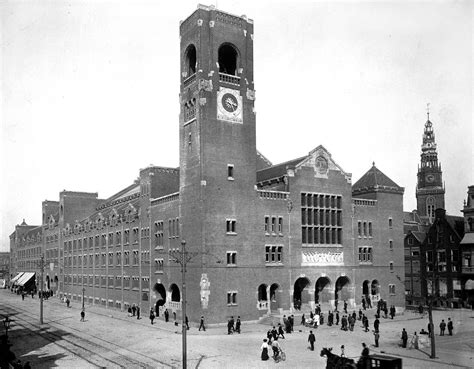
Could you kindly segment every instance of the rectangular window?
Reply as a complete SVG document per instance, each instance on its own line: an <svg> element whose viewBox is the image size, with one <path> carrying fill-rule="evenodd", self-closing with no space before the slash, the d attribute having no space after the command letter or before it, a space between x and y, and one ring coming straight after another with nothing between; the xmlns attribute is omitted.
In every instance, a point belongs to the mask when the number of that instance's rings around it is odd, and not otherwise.
<svg viewBox="0 0 474 369"><path fill-rule="evenodd" d="M361 237L362 235L362 222L360 221L358 221L358 236Z"/></svg>
<svg viewBox="0 0 474 369"><path fill-rule="evenodd" d="M389 240L389 249L392 250L393 250L393 240Z"/></svg>
<svg viewBox="0 0 474 369"><path fill-rule="evenodd" d="M367 237L367 222L364 221L363 224L363 233L364 237Z"/></svg>
<svg viewBox="0 0 474 369"><path fill-rule="evenodd" d="M106 264L106 255L107 254L103 253L101 255L102 266L104 266L105 268Z"/></svg>
<svg viewBox="0 0 474 369"><path fill-rule="evenodd" d="M130 260L129 251L125 251L124 254L124 264L125 266L129 266L130 264Z"/></svg>
<svg viewBox="0 0 474 369"><path fill-rule="evenodd" d="M117 231L119 232L116 232L116 245L121 245L122 242L121 237L121 231Z"/></svg>
<svg viewBox="0 0 474 369"><path fill-rule="evenodd" d="M155 246L155 248L161 248L164 246L164 242L163 240L164 236L163 227L163 221L158 221L154 223Z"/></svg>
<svg viewBox="0 0 474 369"><path fill-rule="evenodd" d="M130 230L128 229L124 231L124 244L129 244L130 242Z"/></svg>
<svg viewBox="0 0 474 369"><path fill-rule="evenodd" d="M267 264L270 263L282 263L282 251L283 247L282 246L274 245L269 245L265 246L265 261Z"/></svg>
<svg viewBox="0 0 474 369"><path fill-rule="evenodd" d="M137 228L133 228L133 242L134 244L138 243L139 233L139 229Z"/></svg>
<svg viewBox="0 0 474 369"><path fill-rule="evenodd" d="M369 232L369 237L372 237L373 236L372 223L373 222L368 222Z"/></svg>
<svg viewBox="0 0 474 369"><path fill-rule="evenodd" d="M113 245L114 237L113 238L114 234L113 233L109 233L108 236L108 242L109 246Z"/></svg>
<svg viewBox="0 0 474 369"><path fill-rule="evenodd" d="M408 237L408 245L413 245L414 244L413 240L414 239L410 237L409 239Z"/></svg>
<svg viewBox="0 0 474 369"><path fill-rule="evenodd" d="M237 292L233 291L229 292L227 292L227 304L230 305L237 305Z"/></svg>
<svg viewBox="0 0 474 369"><path fill-rule="evenodd" d="M265 216L265 218L264 229L265 233L269 233L269 216Z"/></svg>
<svg viewBox="0 0 474 369"><path fill-rule="evenodd" d="M434 262L433 261L433 255L432 251L427 251L426 254L426 261L430 263Z"/></svg>
<svg viewBox="0 0 474 369"><path fill-rule="evenodd" d="M284 218L280 217L278 219L278 233L281 234L283 233L283 219Z"/></svg>
<svg viewBox="0 0 474 369"><path fill-rule="evenodd" d="M358 248L358 256L359 262L366 263L372 263L372 247L367 246L363 246Z"/></svg>
<svg viewBox="0 0 474 369"><path fill-rule="evenodd" d="M236 254L238 254L234 251L227 251L226 255L227 257L227 265L232 265L232 266L236 265Z"/></svg>
<svg viewBox="0 0 474 369"><path fill-rule="evenodd" d="M122 254L121 252L117 252L116 255L116 264L117 266L121 266L122 262Z"/></svg>
<svg viewBox="0 0 474 369"><path fill-rule="evenodd" d="M113 254L111 251L109 254L109 262L108 260L109 266L113 266Z"/></svg>
<svg viewBox="0 0 474 369"><path fill-rule="evenodd" d="M389 294L391 295L395 295L395 285L393 284L389 284Z"/></svg>
<svg viewBox="0 0 474 369"><path fill-rule="evenodd" d="M155 273L163 273L163 266L164 260L162 259L155 259Z"/></svg>
<svg viewBox="0 0 474 369"><path fill-rule="evenodd" d="M236 220L232 220L228 219L227 221L226 219L226 232L231 234L235 234L236 232Z"/></svg>
<svg viewBox="0 0 474 369"><path fill-rule="evenodd" d="M227 169L228 180L233 180L234 178L234 165L232 164L228 164Z"/></svg>
<svg viewBox="0 0 474 369"><path fill-rule="evenodd" d="M271 230L272 233L275 233L276 229L276 217L272 217Z"/></svg>
<svg viewBox="0 0 474 369"><path fill-rule="evenodd" d="M394 227L393 226L393 219L390 217L388 220L389 229L390 228Z"/></svg>
<svg viewBox="0 0 474 369"><path fill-rule="evenodd" d="M393 262L392 260L389 264L390 271L393 272L394 268Z"/></svg>

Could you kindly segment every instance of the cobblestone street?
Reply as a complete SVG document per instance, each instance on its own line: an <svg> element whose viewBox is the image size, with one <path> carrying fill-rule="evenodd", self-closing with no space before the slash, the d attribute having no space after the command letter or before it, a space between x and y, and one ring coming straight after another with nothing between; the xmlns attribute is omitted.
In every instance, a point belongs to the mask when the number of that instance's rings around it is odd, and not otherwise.
<svg viewBox="0 0 474 369"><path fill-rule="evenodd" d="M121 367L132 368L145 367L154 368L181 367L181 337L180 328L158 319L152 327L146 315L143 319L129 318L125 312L86 305L86 322L80 322L80 305L74 302L69 309L55 297L44 302L44 325L39 326L39 299L27 298L23 301L8 290L0 290L0 312L2 320L7 313L14 321L9 332L9 340L12 344L12 350L24 364L28 360L33 368L49 368L53 367L70 368ZM431 368L472 367L474 363L472 349L474 342L474 312L466 310L434 311L435 327L441 319L453 318L454 324L454 336L436 336L437 360L429 360L430 346L422 345L419 350L399 348L400 330L405 327L410 335L426 327L427 320L409 311L393 320L381 318L381 332L380 347L375 350L372 331L365 333L358 321L354 332L342 332L338 326L329 327L325 324L315 331L316 337L315 352L308 350L307 338L309 329L299 325L299 315L295 320L295 331L280 342L288 360L277 364L272 361L264 362L260 361L260 344L271 324L271 318L264 324L251 323L242 325L242 334L226 335L226 327L210 327L204 332L199 332L196 324L192 324L188 334L188 368L263 368L277 365L282 368L325 368L325 359L319 356L322 347L333 347L334 353L339 354L341 344L345 344L345 356L357 359L361 351L361 342L370 343L370 351L403 357L403 368L419 368L428 364ZM374 315L369 312L368 316L372 327Z"/></svg>

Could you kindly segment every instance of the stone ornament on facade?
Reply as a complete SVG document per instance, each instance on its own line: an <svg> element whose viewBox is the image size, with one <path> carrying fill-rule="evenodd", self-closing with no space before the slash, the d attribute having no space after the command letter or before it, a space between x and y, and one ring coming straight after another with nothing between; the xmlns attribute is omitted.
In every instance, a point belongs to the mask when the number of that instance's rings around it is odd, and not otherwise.
<svg viewBox="0 0 474 369"><path fill-rule="evenodd" d="M201 299L201 306L203 309L207 309L208 307L210 291L210 283L209 281L206 273L203 273L201 277L200 285L201 289L200 293Z"/></svg>
<svg viewBox="0 0 474 369"><path fill-rule="evenodd" d="M330 252L308 251L302 251L302 265L309 266L307 265L316 266L344 265L343 252Z"/></svg>
<svg viewBox="0 0 474 369"><path fill-rule="evenodd" d="M251 90L247 88L246 95L247 99L250 100L255 100L255 91L253 90Z"/></svg>
<svg viewBox="0 0 474 369"><path fill-rule="evenodd" d="M212 81L213 80L209 80L201 79L199 80L198 89L201 90L209 91L209 92L213 90Z"/></svg>

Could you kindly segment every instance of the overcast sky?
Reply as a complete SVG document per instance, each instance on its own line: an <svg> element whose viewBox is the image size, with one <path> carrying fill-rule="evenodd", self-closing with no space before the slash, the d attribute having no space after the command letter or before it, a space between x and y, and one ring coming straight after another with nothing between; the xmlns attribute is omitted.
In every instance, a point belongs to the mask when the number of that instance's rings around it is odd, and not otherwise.
<svg viewBox="0 0 474 369"><path fill-rule="evenodd" d="M405 189L404 207L408 212L416 207L415 189L427 103L430 107L446 189L446 208L450 214L459 215L469 186L474 184L472 111L473 7L470 1L317 2L311 1L290 2L218 0L217 8L238 15L245 15L254 20L254 51L258 150L275 164L304 155L322 143L331 153L334 160L357 181L375 162L378 168ZM196 10L197 1L4 1L0 2L1 24L1 205L0 250L9 250L9 236L24 217L28 224L40 224L42 200L57 200L61 190L98 192L100 198L105 198L134 182L140 169L150 164L178 167L179 22Z"/></svg>

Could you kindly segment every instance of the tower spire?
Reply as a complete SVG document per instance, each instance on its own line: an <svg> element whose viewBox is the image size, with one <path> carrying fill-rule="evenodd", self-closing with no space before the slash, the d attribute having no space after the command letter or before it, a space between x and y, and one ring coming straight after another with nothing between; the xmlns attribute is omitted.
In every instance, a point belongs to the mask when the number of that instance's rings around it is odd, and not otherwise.
<svg viewBox="0 0 474 369"><path fill-rule="evenodd" d="M429 121L429 117L430 111L429 112L430 104L431 103L427 103L427 121Z"/></svg>

